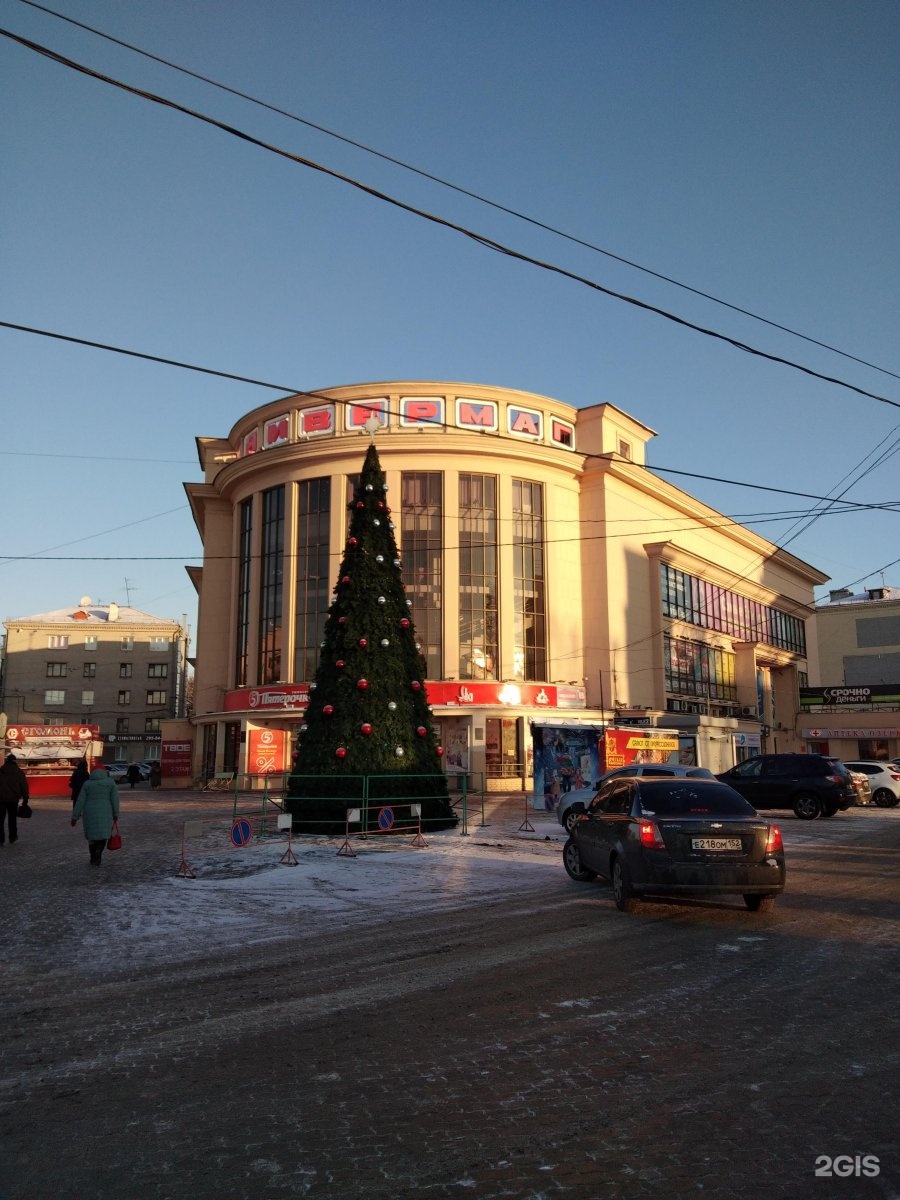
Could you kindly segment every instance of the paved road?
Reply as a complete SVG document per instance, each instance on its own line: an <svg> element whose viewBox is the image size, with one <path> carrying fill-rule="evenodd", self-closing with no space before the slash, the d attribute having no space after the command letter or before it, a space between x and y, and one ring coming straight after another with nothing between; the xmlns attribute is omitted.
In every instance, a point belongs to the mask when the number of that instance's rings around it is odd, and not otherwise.
<svg viewBox="0 0 900 1200"><path fill-rule="evenodd" d="M3 939L0 1199L5 1200L218 1200L301 1197L335 1200L638 1200L897 1197L900 1193L896 1100L897 890L900 811L862 810L811 825L784 818L790 885L771 916L751 915L735 904L644 904L634 916L619 915L602 885L577 885L549 866L563 844L559 828L536 819L533 852L548 855L548 868L496 898L421 913L409 903L364 922L273 913L271 936L182 952L168 962L114 951L131 902L169 890L184 817L229 812L228 801L138 791L127 799L129 837L142 843L123 884L121 865L91 875L83 842L66 826L64 802L45 802L18 844L0 851ZM513 847L522 836L518 807L498 808L471 837ZM84 932L107 920L113 947L98 961ZM186 921L196 893L183 883ZM816 1177L835 1158L841 1174Z"/></svg>

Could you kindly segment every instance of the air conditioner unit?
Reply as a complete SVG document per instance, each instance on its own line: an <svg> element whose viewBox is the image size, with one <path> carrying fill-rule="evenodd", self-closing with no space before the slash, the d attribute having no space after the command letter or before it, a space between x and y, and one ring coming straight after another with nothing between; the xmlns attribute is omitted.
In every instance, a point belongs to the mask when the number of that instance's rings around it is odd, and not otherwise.
<svg viewBox="0 0 900 1200"><path fill-rule="evenodd" d="M741 710L741 717L758 717L758 712L754 707L748 706L744 706Z"/></svg>

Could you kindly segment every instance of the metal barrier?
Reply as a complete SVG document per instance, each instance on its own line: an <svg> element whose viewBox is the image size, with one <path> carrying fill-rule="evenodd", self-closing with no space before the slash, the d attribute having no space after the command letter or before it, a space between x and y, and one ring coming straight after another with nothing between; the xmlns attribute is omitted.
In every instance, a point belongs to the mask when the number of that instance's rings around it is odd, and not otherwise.
<svg viewBox="0 0 900 1200"><path fill-rule="evenodd" d="M181 852L181 862L176 873L179 878L197 878L188 858L189 843L194 842L189 851L195 860L198 855L215 853L219 854L230 846L236 849L272 845L277 835L287 834L286 848L278 861L281 865L298 866L298 860L292 849L292 822L290 814L278 813L276 828L270 831L265 828L265 815L257 813L238 814L235 810L228 826L228 840L216 837L214 843L210 835L215 835L217 825L225 829L227 818L223 817L201 818L184 821L182 825ZM283 837L275 842L276 848L285 845ZM254 821L259 822L254 833ZM201 838L207 844L201 845Z"/></svg>

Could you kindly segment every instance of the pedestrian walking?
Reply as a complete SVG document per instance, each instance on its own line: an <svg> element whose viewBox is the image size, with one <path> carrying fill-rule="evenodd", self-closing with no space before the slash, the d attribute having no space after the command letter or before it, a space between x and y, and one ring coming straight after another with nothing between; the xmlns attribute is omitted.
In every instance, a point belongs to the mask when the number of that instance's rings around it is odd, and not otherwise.
<svg viewBox="0 0 900 1200"><path fill-rule="evenodd" d="M150 767L149 782L153 791L161 787L161 765L158 761L154 761Z"/></svg>
<svg viewBox="0 0 900 1200"><path fill-rule="evenodd" d="M132 790L134 789L136 783L140 781L142 777L140 769L136 763L131 763L127 769L126 776Z"/></svg>
<svg viewBox="0 0 900 1200"><path fill-rule="evenodd" d="M111 834L114 820L119 817L119 794L117 785L102 764L94 764L94 768L80 790L72 815L70 824L74 827L83 814L84 835L89 844L90 864L97 867L101 865L102 853Z"/></svg>
<svg viewBox="0 0 900 1200"><path fill-rule="evenodd" d="M89 773L86 760L84 756L78 763L71 776L68 784L72 794L72 804L74 808L76 802L82 786L89 777Z"/></svg>
<svg viewBox="0 0 900 1200"><path fill-rule="evenodd" d="M8 826L8 835L10 844L17 842L17 811L20 801L26 803L29 799L29 790L26 776L18 764L14 755L8 752L0 770L0 847L4 844L5 838L4 825Z"/></svg>

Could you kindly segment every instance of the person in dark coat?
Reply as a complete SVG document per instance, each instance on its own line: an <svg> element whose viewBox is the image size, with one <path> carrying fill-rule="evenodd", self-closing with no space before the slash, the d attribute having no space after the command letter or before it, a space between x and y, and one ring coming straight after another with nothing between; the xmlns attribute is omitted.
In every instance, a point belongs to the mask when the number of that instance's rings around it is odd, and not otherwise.
<svg viewBox="0 0 900 1200"><path fill-rule="evenodd" d="M136 763L129 764L126 774L126 778L130 784L131 789L134 789L136 783L140 781L142 777L140 769Z"/></svg>
<svg viewBox="0 0 900 1200"><path fill-rule="evenodd" d="M92 866L100 867L103 850L112 831L113 822L119 817L119 792L116 784L103 765L95 763L88 780L82 786L72 814L71 825L75 826L83 814L84 835L89 844L90 862Z"/></svg>
<svg viewBox="0 0 900 1200"><path fill-rule="evenodd" d="M155 790L161 787L161 766L158 761L154 761L150 767L149 781L151 789Z"/></svg>
<svg viewBox="0 0 900 1200"><path fill-rule="evenodd" d="M9 844L17 842L17 809L20 801L28 802L29 790L26 776L19 766L14 755L8 752L0 770L0 846L5 842L4 823L8 826Z"/></svg>
<svg viewBox="0 0 900 1200"><path fill-rule="evenodd" d="M72 804L74 808L76 802L82 786L89 779L89 774L86 759L82 758L78 763L69 780L69 785L72 795Z"/></svg>

